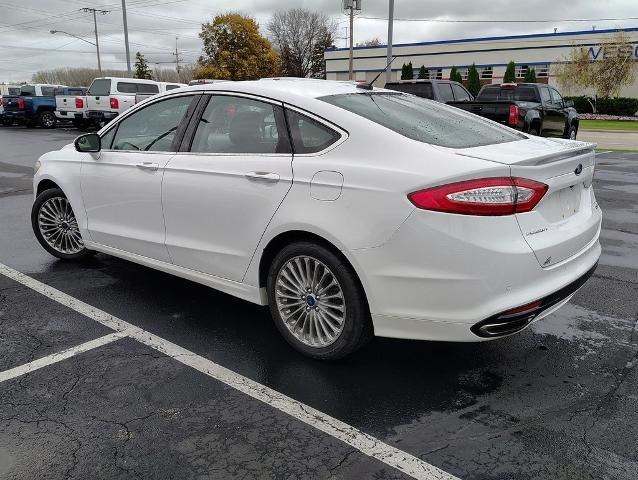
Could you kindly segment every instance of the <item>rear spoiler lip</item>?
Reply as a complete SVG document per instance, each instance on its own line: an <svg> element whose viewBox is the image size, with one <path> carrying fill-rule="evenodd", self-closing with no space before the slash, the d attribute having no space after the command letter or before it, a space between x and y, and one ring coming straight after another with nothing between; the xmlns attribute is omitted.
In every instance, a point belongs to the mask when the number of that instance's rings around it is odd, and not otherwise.
<svg viewBox="0 0 638 480"><path fill-rule="evenodd" d="M586 143L586 144L543 155L535 156L519 162L511 163L491 158L486 158L478 154L473 154L465 153L461 150L457 150L454 152L458 155L479 159L512 166L538 166L556 162L566 159L576 157L582 155L594 153L597 143Z"/></svg>

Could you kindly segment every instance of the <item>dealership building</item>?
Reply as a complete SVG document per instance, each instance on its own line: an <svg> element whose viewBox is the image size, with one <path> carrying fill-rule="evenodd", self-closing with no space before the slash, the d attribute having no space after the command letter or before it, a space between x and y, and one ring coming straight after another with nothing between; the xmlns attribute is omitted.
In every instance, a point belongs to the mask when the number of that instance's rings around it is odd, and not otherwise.
<svg viewBox="0 0 638 480"><path fill-rule="evenodd" d="M452 66L456 66L465 81L468 68L472 63L476 64L482 84L501 83L508 63L513 60L516 65L516 76L519 81L523 80L527 69L534 68L538 82L556 85L556 65L569 56L573 47L585 47L593 61L604 57L606 49L600 45L611 38L619 30L609 29L504 36L433 41L393 45L392 55L397 57L392 64L392 80L400 79L402 65L411 62L416 79L419 68L424 65L430 79L448 79ZM371 81L387 64L387 45L380 46L354 47L353 77L358 81ZM348 80L349 48L332 48L325 51L327 80ZM622 53L638 61L638 28L625 28L624 32L629 36L632 45L631 52L625 48ZM635 83L622 89L621 96L638 97L638 74ZM385 81L385 74L381 74L375 85L382 86ZM569 95L588 93L580 91L565 91Z"/></svg>

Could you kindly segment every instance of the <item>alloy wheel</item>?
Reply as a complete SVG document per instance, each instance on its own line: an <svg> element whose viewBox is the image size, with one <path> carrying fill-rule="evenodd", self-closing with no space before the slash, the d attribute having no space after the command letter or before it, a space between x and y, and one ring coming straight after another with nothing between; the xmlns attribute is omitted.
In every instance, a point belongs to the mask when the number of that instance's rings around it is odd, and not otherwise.
<svg viewBox="0 0 638 480"><path fill-rule="evenodd" d="M84 244L79 230L78 225L70 204L65 197L52 197L44 202L41 206L38 212L38 226L42 236L49 246L58 252L65 254L75 254L81 252L84 248Z"/></svg>
<svg viewBox="0 0 638 480"><path fill-rule="evenodd" d="M343 330L346 317L346 304L342 288L333 272L323 263L317 259L309 256L296 256L287 261L281 268L277 274L275 287L275 297L278 311L283 322L294 337L305 345L317 348L325 347L334 343L339 337Z"/></svg>

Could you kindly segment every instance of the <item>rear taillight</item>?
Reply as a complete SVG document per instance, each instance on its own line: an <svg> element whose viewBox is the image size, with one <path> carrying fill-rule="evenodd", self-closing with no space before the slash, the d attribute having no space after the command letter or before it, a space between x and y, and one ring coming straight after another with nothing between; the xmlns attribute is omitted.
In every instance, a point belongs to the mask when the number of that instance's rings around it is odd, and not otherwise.
<svg viewBox="0 0 638 480"><path fill-rule="evenodd" d="M0 98L0 106L4 105L3 104L3 101L1 96Z"/></svg>
<svg viewBox="0 0 638 480"><path fill-rule="evenodd" d="M119 103L117 98L110 98L110 108L113 109L118 109L119 107Z"/></svg>
<svg viewBox="0 0 638 480"><path fill-rule="evenodd" d="M75 98L75 108L81 109L82 107L83 109L83 99L79 98Z"/></svg>
<svg viewBox="0 0 638 480"><path fill-rule="evenodd" d="M512 126L516 126L518 122L519 110L518 106L514 105L509 105L508 125Z"/></svg>
<svg viewBox="0 0 638 480"><path fill-rule="evenodd" d="M24 100L22 98L18 98L17 102L18 106L18 109L23 110L24 110Z"/></svg>
<svg viewBox="0 0 638 480"><path fill-rule="evenodd" d="M544 195L548 188L545 184L531 180L515 177L490 177L454 183L430 188L408 194L408 198L416 207L426 210L467 215L496 216L527 212L533 209Z"/></svg>

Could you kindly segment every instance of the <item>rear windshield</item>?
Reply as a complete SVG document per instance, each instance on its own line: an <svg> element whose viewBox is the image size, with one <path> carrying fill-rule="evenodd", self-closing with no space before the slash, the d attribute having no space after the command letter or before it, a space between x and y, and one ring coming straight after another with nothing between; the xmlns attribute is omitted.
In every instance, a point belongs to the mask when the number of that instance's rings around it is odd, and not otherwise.
<svg viewBox="0 0 638 480"><path fill-rule="evenodd" d="M31 85L23 85L20 89L20 95L25 96L34 96L36 95L36 91L35 86Z"/></svg>
<svg viewBox="0 0 638 480"><path fill-rule="evenodd" d="M110 94L111 83L111 79L95 79L90 86L88 91L88 95L95 96L105 96Z"/></svg>
<svg viewBox="0 0 638 480"><path fill-rule="evenodd" d="M385 86L386 89L412 94L424 98L433 99L433 91L432 84L428 82L429 83L387 83Z"/></svg>
<svg viewBox="0 0 638 480"><path fill-rule="evenodd" d="M8 94L12 96L16 96L20 95L20 88L18 87L8 87Z"/></svg>
<svg viewBox="0 0 638 480"><path fill-rule="evenodd" d="M466 148L515 141L525 137L475 115L470 114L459 109L416 97L400 94L376 93L366 94L355 93L320 97L319 99L359 115L411 139L434 145L455 148Z"/></svg>
<svg viewBox="0 0 638 480"><path fill-rule="evenodd" d="M535 102L539 101L535 88L530 86L506 87L495 86L497 87L486 87L482 90L480 92L476 99L478 101L524 101Z"/></svg>

